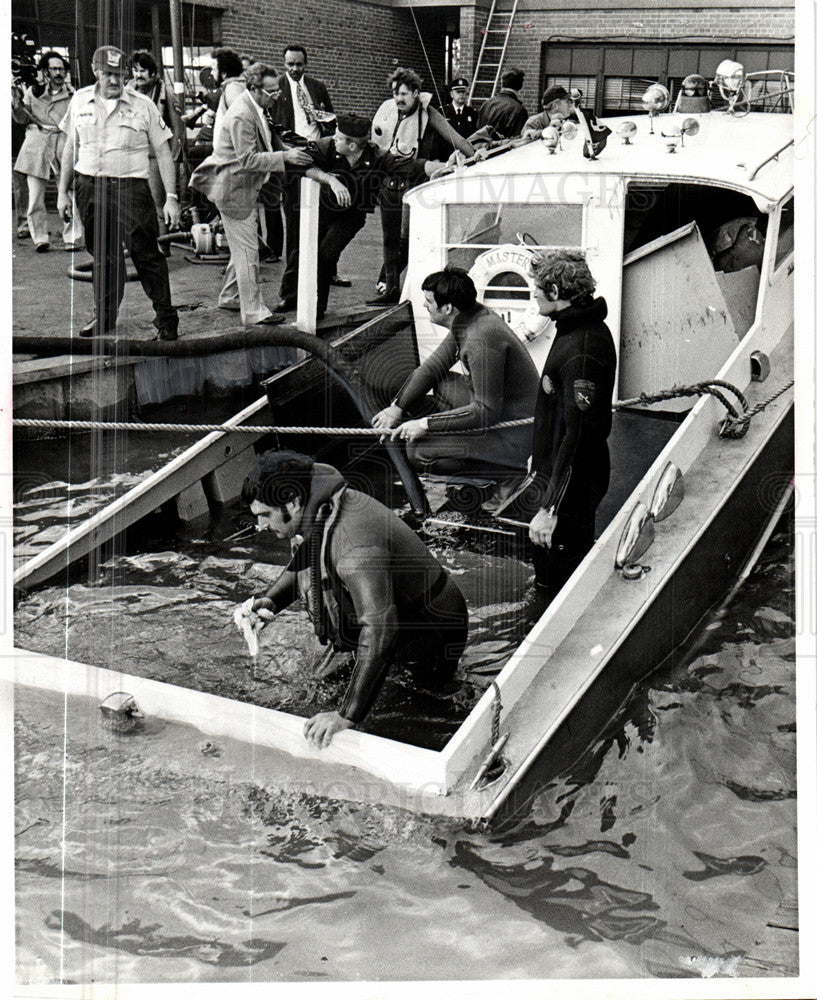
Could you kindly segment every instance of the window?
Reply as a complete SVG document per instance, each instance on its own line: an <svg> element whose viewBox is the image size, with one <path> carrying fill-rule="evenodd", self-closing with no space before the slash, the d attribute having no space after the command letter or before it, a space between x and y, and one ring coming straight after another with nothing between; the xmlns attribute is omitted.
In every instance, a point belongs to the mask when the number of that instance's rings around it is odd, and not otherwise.
<svg viewBox="0 0 817 1000"><path fill-rule="evenodd" d="M791 198L782 206L775 259L775 269L793 252L794 232L794 198Z"/></svg>
<svg viewBox="0 0 817 1000"><path fill-rule="evenodd" d="M711 82L717 65L725 59L735 60L743 64L747 74L765 74L765 79L752 77L753 94L768 93L774 95L786 87L777 71L794 70L794 47L790 44L730 44L718 43L694 45L663 44L651 42L637 45L599 41L592 45L583 41L572 43L542 43L541 80L543 89L554 83L579 87L585 93L584 106L601 116L643 112L641 96L649 85L658 82L668 87L673 104L681 81L688 74L699 74ZM763 102L763 111L786 111L790 109L787 95Z"/></svg>

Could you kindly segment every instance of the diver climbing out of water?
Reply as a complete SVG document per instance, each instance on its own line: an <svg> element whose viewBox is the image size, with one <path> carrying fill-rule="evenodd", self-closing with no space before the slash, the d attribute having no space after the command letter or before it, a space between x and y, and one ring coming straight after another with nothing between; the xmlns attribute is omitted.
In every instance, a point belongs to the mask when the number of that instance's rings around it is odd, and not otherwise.
<svg viewBox="0 0 817 1000"><path fill-rule="evenodd" d="M449 332L435 352L414 371L393 402L373 417L372 425L406 441L408 460L421 471L439 475L494 478L498 483L496 500L505 500L524 477L531 449L532 431L530 424L494 430L492 424L531 417L535 402L538 377L532 359L519 339L500 317L477 301L476 289L470 276L461 268L450 266L427 276L422 285L426 309L432 323L446 328ZM473 429L482 433L464 436L436 432ZM461 362L465 375L449 371L457 361Z"/></svg>
<svg viewBox="0 0 817 1000"><path fill-rule="evenodd" d="M607 440L612 424L612 396L615 382L616 356L612 335L604 322L608 310L604 299L593 295L596 285L582 251L556 250L540 253L531 263L535 297L541 315L552 317L557 330L543 370L536 403L531 471L545 488L545 495L529 529L537 587L550 602L594 544L595 513L609 486L610 462Z"/></svg>
<svg viewBox="0 0 817 1000"><path fill-rule="evenodd" d="M258 530L267 530L292 543L293 558L279 577L247 610L252 628L259 631L275 615L303 595L318 639L336 650L353 650L355 663L350 683L339 709L316 714L305 723L304 734L314 746L327 747L335 733L361 723L372 706L390 667L397 662L411 667L424 683L444 682L452 676L467 642L468 608L458 587L414 532L376 499L348 487L338 470L297 453L268 451L260 455L244 486L243 497L258 520Z"/></svg>

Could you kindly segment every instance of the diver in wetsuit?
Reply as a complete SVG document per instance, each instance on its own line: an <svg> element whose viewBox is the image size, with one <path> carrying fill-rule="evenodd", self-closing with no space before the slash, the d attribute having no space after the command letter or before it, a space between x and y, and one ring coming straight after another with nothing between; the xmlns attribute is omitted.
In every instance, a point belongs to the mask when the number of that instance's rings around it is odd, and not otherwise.
<svg viewBox="0 0 817 1000"><path fill-rule="evenodd" d="M318 713L306 722L303 734L315 746L326 747L335 733L361 723L374 702L389 669L397 659L409 666L426 682L445 681L452 676L467 642L468 608L458 587L413 531L377 500L347 486L338 470L293 452L269 452L260 455L244 487L243 497L258 520L258 527L293 542L293 558L278 579L255 601L249 614L253 629L262 629L269 617L304 596L318 639L338 650L354 650L355 663L348 689L338 710Z"/></svg>
<svg viewBox="0 0 817 1000"><path fill-rule="evenodd" d="M555 320L556 333L543 370L536 403L531 470L545 489L540 508L529 525L537 587L550 602L594 544L595 511L607 491L610 474L610 460L607 442L612 422L612 396L615 382L616 356L612 335L604 322L608 310L604 298L594 297L595 281L581 251L557 250L540 253L531 264L535 296L540 313Z"/></svg>

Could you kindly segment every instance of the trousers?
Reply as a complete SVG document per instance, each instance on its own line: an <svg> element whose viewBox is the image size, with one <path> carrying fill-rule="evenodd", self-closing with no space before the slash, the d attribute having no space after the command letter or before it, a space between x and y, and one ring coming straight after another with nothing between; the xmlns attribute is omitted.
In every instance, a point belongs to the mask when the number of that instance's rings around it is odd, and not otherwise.
<svg viewBox="0 0 817 1000"><path fill-rule="evenodd" d="M167 263L158 246L158 222L147 179L136 178L91 177L76 173L76 202L85 232L86 247L93 258L93 281L96 320L101 330L113 330L125 289L126 269L123 246L127 248L143 288L153 304L155 316L153 322L157 329L178 330L178 314L172 303Z"/></svg>
<svg viewBox="0 0 817 1000"><path fill-rule="evenodd" d="M218 306L228 309L240 309L242 325L252 325L271 315L271 311L265 304L261 293L258 236L258 210L257 205L246 219L235 219L221 212L221 218L230 251L230 257L226 270L224 283L219 296Z"/></svg>
<svg viewBox="0 0 817 1000"><path fill-rule="evenodd" d="M26 175L28 194L27 223L31 237L35 244L49 243L50 239L48 219L45 203L45 198L47 179L31 175ZM75 199L74 200L71 222L63 223L62 236L65 243L79 244L83 243L83 230Z"/></svg>

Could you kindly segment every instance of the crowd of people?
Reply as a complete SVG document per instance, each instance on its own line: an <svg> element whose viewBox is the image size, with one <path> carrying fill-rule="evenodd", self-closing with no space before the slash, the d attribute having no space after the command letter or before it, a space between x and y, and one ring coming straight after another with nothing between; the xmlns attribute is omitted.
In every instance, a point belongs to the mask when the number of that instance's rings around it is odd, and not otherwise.
<svg viewBox="0 0 817 1000"><path fill-rule="evenodd" d="M186 129L197 120L206 133L188 185L220 215L230 253L218 306L239 313L243 324L279 324L296 304L300 178L306 176L319 184L317 315L325 312L341 254L378 208L384 237L378 306L399 302L401 273L407 262L407 227L402 195L458 155L473 156L480 143L532 136L571 116L586 123L578 96L552 86L544 93L542 113L530 117L520 99L522 71L506 72L501 91L477 112L467 102L468 80L453 80L450 103L438 109L413 70L400 67L390 75L391 95L371 117L335 110L326 85L308 74L305 47L291 43L283 52L285 71L220 48L212 54L213 93L184 119L151 54L103 46L92 57L96 83L75 92L66 84L66 61L52 51L41 58L42 85L14 96L15 118L30 122L15 168L29 179L28 228L39 252L50 249L43 195L48 177L55 175L66 249L84 242L93 259L94 315L79 334L93 338L114 331L124 288L126 247L154 309L158 339L176 340L178 323L159 234L179 226L179 180L189 162ZM494 504L506 502L530 470L540 488L540 507L530 525L537 585L549 602L593 545L595 513L610 480L608 440L616 361L603 298L595 296L595 282L581 251L559 250L538 254L531 270L539 312L555 320L556 334L541 377L519 338L498 315L479 302L471 276L454 265L427 276L422 284L428 318L446 332L439 346L371 422L384 435L404 442L409 462L425 474L487 478L495 484ZM467 638L467 608L458 587L413 532L377 501L347 487L338 471L301 456L261 455L246 494L261 529L301 543L283 575L245 611L255 630L304 592L318 636L336 651L353 650L357 662L341 708L309 719L305 733L318 746L363 719L396 657L417 664L430 679L451 676ZM271 310L260 293L260 246L284 249L287 256L277 306ZM451 430L480 432L466 437L449 435ZM495 426L533 417L533 423Z"/></svg>
<svg viewBox="0 0 817 1000"><path fill-rule="evenodd" d="M75 93L68 81L67 59L54 51L45 53L39 61L41 84L12 91L14 121L27 126L14 177L27 183L27 211L17 235L31 235L38 253L52 248L44 197L49 178L57 179L64 249L74 251L85 245L93 258L95 314L78 332L81 337L113 333L125 280L123 246L129 251L144 289L153 304L158 339L171 340L178 336L166 265L157 259L169 255L168 241L160 239L179 224L179 199L202 202L218 213L231 255L218 306L240 313L242 324L281 324L297 306L300 180L305 175L320 183L317 317L326 312L331 286L351 284L337 274L340 256L375 210L381 215L383 257L375 294L366 304L387 306L399 301L401 277L408 257L408 219L402 196L458 156L469 157L491 143L538 136L555 120L571 118L600 127L581 106L581 95L550 86L542 97L543 112L529 117L520 96L525 74L516 68L503 74L501 90L477 111L468 102L469 80L459 76L450 83L450 102L440 108L415 71L399 66L388 79L391 95L370 116L336 110L326 84L309 73L306 47L293 42L282 51L283 71L228 48L214 49L197 105L183 115L151 52L142 49L128 56L111 45L96 50L92 64L96 83ZM285 259L278 296L272 308L262 300L260 263Z"/></svg>

